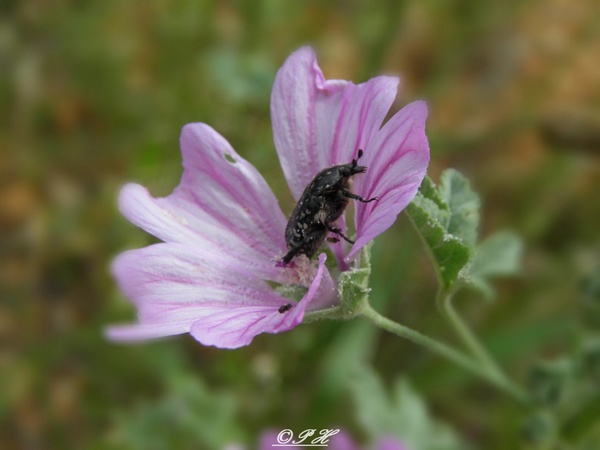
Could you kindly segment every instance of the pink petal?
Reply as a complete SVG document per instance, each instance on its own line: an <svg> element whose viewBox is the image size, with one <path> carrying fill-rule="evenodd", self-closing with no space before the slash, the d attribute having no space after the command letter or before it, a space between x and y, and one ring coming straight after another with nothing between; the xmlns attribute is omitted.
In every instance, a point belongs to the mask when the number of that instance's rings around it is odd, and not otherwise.
<svg viewBox="0 0 600 450"><path fill-rule="evenodd" d="M339 295L338 290L331 276L329 271L325 268L313 300L307 308L308 311L322 310L339 305ZM326 258L326 254L324 253L319 256L319 261Z"/></svg>
<svg viewBox="0 0 600 450"><path fill-rule="evenodd" d="M233 150L227 141L206 124L188 124L183 128L181 137L184 171L180 184L170 196L163 198L153 198L142 186L128 185L123 188L120 198L120 207L124 215L133 223L166 242L186 243L205 251L233 254L249 264L254 264L272 267L272 260L286 252L284 233L286 221L274 195L259 172Z"/></svg>
<svg viewBox="0 0 600 450"><path fill-rule="evenodd" d="M376 446L376 450L409 450L406 446L395 438L393 437L383 437L378 441Z"/></svg>
<svg viewBox="0 0 600 450"><path fill-rule="evenodd" d="M186 333L189 331L190 326L189 322L171 322L173 323L155 324L141 324L119 325L114 325L107 328L105 333L107 338L114 341L126 342L131 341L138 341L176 335Z"/></svg>
<svg viewBox="0 0 600 450"><path fill-rule="evenodd" d="M337 434L333 435L330 440L327 448L331 450L358 450L358 447L348 433L344 430L340 430Z"/></svg>
<svg viewBox="0 0 600 450"><path fill-rule="evenodd" d="M230 302L232 297L239 302L257 306L268 306L274 310L288 301L284 298L275 294L269 285L256 276L252 268L240 262L229 254L209 253L181 244L157 244L147 247L122 253L113 264L113 272L122 292L137 306L141 325L112 327L109 331L109 336L118 340L143 339L187 332L197 317L195 310L207 301Z"/></svg>
<svg viewBox="0 0 600 450"><path fill-rule="evenodd" d="M156 244L142 249L125 252L114 263L113 270L121 289L137 306L140 324L113 327L108 330L108 336L116 340L134 340L189 332L203 344L227 348L234 348L249 344L253 337L264 332L274 333L289 330L301 322L306 308L322 290L322 285L329 275L324 265L326 256L320 257L316 276L304 298L297 304L277 294L267 283L256 277L252 269L227 255L197 253L189 246L172 243L168 244ZM289 302L293 307L281 314L278 309Z"/></svg>
<svg viewBox="0 0 600 450"><path fill-rule="evenodd" d="M325 266L326 255L322 253L319 257L319 264L316 276L303 299L286 312L280 313L278 308L274 310L270 307L257 308L239 304L233 308L227 305L214 303L205 309L191 328L190 333L200 342L205 345L212 345L222 348L237 348L249 344L256 335L263 333L277 333L289 330L301 323L307 306L314 300L319 291L327 270Z"/></svg>
<svg viewBox="0 0 600 450"><path fill-rule="evenodd" d="M275 144L283 170L294 198L298 199L317 172L328 166L350 162L356 155L358 149L366 147L380 127L396 95L398 79L390 77L378 77L358 85L342 80L325 80L312 48L304 47L292 54L281 67L276 77L271 98L271 112Z"/></svg>
<svg viewBox="0 0 600 450"><path fill-rule="evenodd" d="M362 164L368 167L367 173L355 176L354 191L365 198L379 197L379 201L367 203L355 202L355 217L357 232L357 240L346 259L352 258L363 246L392 225L401 211L412 201L425 175L429 159L429 146L425 131L425 123L427 115L427 108L425 102L417 101L406 106L392 117L380 130L366 149Z"/></svg>
<svg viewBox="0 0 600 450"><path fill-rule="evenodd" d="M280 443L278 440L278 436L281 431L267 430L261 434L258 447L259 450L273 450L274 446Z"/></svg>

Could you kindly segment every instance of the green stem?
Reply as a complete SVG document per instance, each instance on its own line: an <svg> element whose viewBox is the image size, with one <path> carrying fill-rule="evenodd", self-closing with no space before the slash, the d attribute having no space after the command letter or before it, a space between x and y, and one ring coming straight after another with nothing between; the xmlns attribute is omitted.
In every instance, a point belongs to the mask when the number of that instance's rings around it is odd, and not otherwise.
<svg viewBox="0 0 600 450"><path fill-rule="evenodd" d="M341 306L336 306L326 309L322 310L318 310L306 312L303 319L302 323L308 323L324 319L335 320L345 319Z"/></svg>
<svg viewBox="0 0 600 450"><path fill-rule="evenodd" d="M479 341L460 317L454 308L452 301L453 295L456 289L449 287L444 289L445 284L441 271L434 253L414 220L410 213L409 216L426 251L432 264L438 283L440 287L437 295L436 302L443 316L454 329L465 346L471 353L483 366L485 373L492 377L496 381L495 384L505 386L520 400L524 402L529 402L527 395L507 378Z"/></svg>
<svg viewBox="0 0 600 450"><path fill-rule="evenodd" d="M527 397L522 391L511 383L503 376L499 376L497 372L491 370L486 366L481 366L462 353L447 345L423 335L417 331L391 320L381 315L368 304L363 307L361 312L362 316L369 320L377 326L388 331L422 346L473 373L485 379L521 402L527 402Z"/></svg>
<svg viewBox="0 0 600 450"><path fill-rule="evenodd" d="M452 302L453 292L447 293L442 289L439 290L436 302L442 314L454 329L465 346L478 361L489 371L493 373L499 378L506 378L504 374L497 364L456 311Z"/></svg>

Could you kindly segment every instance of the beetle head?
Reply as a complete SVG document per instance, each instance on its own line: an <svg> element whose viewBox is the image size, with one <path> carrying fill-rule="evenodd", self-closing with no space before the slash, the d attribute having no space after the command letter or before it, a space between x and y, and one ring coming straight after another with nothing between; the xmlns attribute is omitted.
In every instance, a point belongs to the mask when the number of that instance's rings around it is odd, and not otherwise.
<svg viewBox="0 0 600 450"><path fill-rule="evenodd" d="M352 160L352 162L350 165L350 175L352 175L365 172L367 168L363 166L358 165L358 161L363 155L363 150L359 148L357 158Z"/></svg>

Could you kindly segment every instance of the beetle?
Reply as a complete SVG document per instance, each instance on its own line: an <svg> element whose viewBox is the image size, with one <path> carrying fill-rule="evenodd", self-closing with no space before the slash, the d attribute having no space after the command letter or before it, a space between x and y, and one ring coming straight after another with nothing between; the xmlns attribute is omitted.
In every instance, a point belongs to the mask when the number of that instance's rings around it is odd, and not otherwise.
<svg viewBox="0 0 600 450"><path fill-rule="evenodd" d="M334 225L335 221L340 218L351 199L366 203L378 200L377 197L366 199L351 192L350 187L351 177L357 174L366 172L367 167L358 165L358 161L363 155L363 150L359 148L357 158L348 164L336 165L325 169L318 173L305 189L294 209L285 230L285 238L288 251L281 261L281 265L286 266L296 256L303 254L310 258L325 241L328 232L334 233L350 243L355 243L341 232L343 231ZM332 242L337 242L337 238L331 238Z"/></svg>
<svg viewBox="0 0 600 450"><path fill-rule="evenodd" d="M279 307L278 310L279 313L282 314L292 309L292 304L288 303L286 304L284 304Z"/></svg>

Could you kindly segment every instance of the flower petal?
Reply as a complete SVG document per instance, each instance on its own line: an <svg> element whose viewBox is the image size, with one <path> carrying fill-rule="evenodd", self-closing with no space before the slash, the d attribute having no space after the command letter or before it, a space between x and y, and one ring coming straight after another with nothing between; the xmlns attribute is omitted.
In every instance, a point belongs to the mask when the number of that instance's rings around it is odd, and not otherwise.
<svg viewBox="0 0 600 450"><path fill-rule="evenodd" d="M395 438L390 436L379 439L376 446L376 450L408 450L407 446Z"/></svg>
<svg viewBox="0 0 600 450"><path fill-rule="evenodd" d="M322 290L322 285L329 275L324 265L326 256L321 255L316 276L303 299L296 304L279 295L265 282L256 276L252 270L229 255L199 254L187 245L171 243L153 245L142 249L125 252L117 258L112 268L122 290L137 307L140 324L113 327L108 330L108 336L116 340L133 340L189 332L203 344L227 348L234 348L249 344L255 335L265 332L275 333L289 330L301 322L306 308ZM288 303L291 307L280 313L280 308Z"/></svg>
<svg viewBox="0 0 600 450"><path fill-rule="evenodd" d="M274 430L268 430L261 433L258 448L260 450L273 450L273 447L280 443L278 439L282 431L279 432ZM288 436L288 434L284 434L281 436Z"/></svg>
<svg viewBox="0 0 600 450"><path fill-rule="evenodd" d="M358 447L348 433L344 430L339 430L339 432L332 436L330 441L328 444L328 449L333 450L358 450Z"/></svg>
<svg viewBox="0 0 600 450"><path fill-rule="evenodd" d="M271 99L271 112L275 144L283 170L294 198L298 199L306 186L310 183L318 171L331 165L348 163L355 157L359 148L364 148L379 129L396 95L398 79L391 77L378 77L358 85L342 80L325 80L312 48L304 47L292 54L285 62L276 76Z"/></svg>
<svg viewBox="0 0 600 450"><path fill-rule="evenodd" d="M286 299L276 294L269 285L256 276L251 267L241 263L231 255L202 253L187 245L171 243L154 245L140 249L124 252L113 262L113 273L122 291L137 306L140 324L160 325L166 332L170 329L166 324L178 324L179 333L188 331L197 318L196 310L209 302L221 303L229 307L244 304L254 307L268 307L273 310L286 303Z"/></svg>
<svg viewBox="0 0 600 450"><path fill-rule="evenodd" d="M327 309L339 305L339 292L327 268L325 268L313 299L307 309L310 311ZM326 259L326 254L323 253L318 256L319 262ZM310 284L314 284L314 280L313 282Z"/></svg>
<svg viewBox="0 0 600 450"><path fill-rule="evenodd" d="M284 237L286 220L273 193L257 170L234 151L227 141L206 124L188 124L183 128L181 138L184 172L181 182L172 194L164 198L152 198L144 188L138 185L128 185L123 188L120 198L120 207L123 214L133 223L166 242L178 242L197 246L202 251L211 252L216 251L233 254L249 264L259 264L272 267L272 260L286 252Z"/></svg>
<svg viewBox="0 0 600 450"><path fill-rule="evenodd" d="M212 345L222 348L237 348L249 344L256 335L263 333L277 333L289 330L301 323L307 306L315 299L321 289L321 285L328 272L325 266L326 255L322 253L319 257L319 264L317 273L311 285L301 301L294 305L287 311L283 312L278 308L274 310L271 306L262 308L239 304L234 309L225 305L215 303L205 308L198 320L194 323L190 331L193 337L205 345Z"/></svg>
<svg viewBox="0 0 600 450"><path fill-rule="evenodd" d="M354 192L366 198L378 197L379 201L367 203L355 202L355 220L357 232L357 239L346 259L351 259L363 246L392 225L398 215L414 198L425 175L429 159L429 146L425 131L425 123L427 115L427 108L425 102L417 101L406 106L393 116L376 135L365 151L363 164L368 167L367 173L354 177Z"/></svg>
<svg viewBox="0 0 600 450"><path fill-rule="evenodd" d="M110 326L105 330L105 334L108 339L121 342L138 341L159 338L181 334L188 332L190 327L189 322L175 322L160 324L138 324L116 325Z"/></svg>

